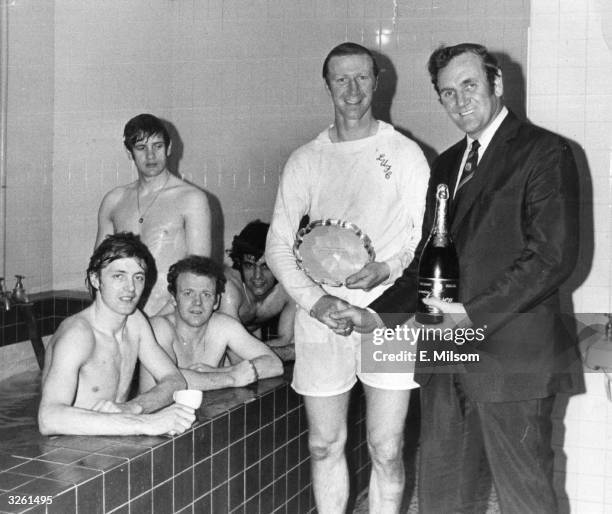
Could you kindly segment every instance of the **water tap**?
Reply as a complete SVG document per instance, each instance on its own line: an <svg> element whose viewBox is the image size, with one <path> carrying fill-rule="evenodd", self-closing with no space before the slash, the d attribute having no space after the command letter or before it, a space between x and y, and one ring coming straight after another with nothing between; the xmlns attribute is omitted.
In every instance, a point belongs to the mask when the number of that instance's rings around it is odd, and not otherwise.
<svg viewBox="0 0 612 514"><path fill-rule="evenodd" d="M27 295L22 281L25 277L21 275L15 275L16 283L13 289L12 295L14 303L29 303L29 299Z"/></svg>

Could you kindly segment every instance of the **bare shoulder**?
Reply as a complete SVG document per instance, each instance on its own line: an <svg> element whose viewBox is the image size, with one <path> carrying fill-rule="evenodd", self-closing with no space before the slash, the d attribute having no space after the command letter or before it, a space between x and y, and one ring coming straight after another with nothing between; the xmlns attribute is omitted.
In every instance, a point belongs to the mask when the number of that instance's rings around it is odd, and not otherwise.
<svg viewBox="0 0 612 514"><path fill-rule="evenodd" d="M206 194L203 190L196 186L178 177L172 176L172 180L170 184L175 190L175 194L183 200L188 201L203 201L208 203L208 200Z"/></svg>
<svg viewBox="0 0 612 514"><path fill-rule="evenodd" d="M222 312L214 312L211 317L209 323L209 330L211 334L224 334L226 340L227 337L237 333L246 332L246 330L240 321L233 317Z"/></svg>
<svg viewBox="0 0 612 514"><path fill-rule="evenodd" d="M93 350L95 346L95 334L90 320L89 308L65 319L60 325L53 336L49 345L49 349L54 352L66 350L74 356L81 355L89 355Z"/></svg>
<svg viewBox="0 0 612 514"><path fill-rule="evenodd" d="M242 286L242 281L239 272L233 268L225 267L224 272L226 279L225 289L221 301L222 305L232 305L237 311L240 307L244 300L244 294ZM228 312L222 309L222 312Z"/></svg>
<svg viewBox="0 0 612 514"><path fill-rule="evenodd" d="M132 183L121 185L114 188L107 192L103 198L101 205L106 207L111 208L118 203L123 199L127 192L134 189L136 183L132 181Z"/></svg>

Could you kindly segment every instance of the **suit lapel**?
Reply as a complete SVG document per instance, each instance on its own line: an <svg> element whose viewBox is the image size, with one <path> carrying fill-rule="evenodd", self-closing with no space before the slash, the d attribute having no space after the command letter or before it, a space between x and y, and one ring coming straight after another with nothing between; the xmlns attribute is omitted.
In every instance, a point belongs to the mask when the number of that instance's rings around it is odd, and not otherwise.
<svg viewBox="0 0 612 514"><path fill-rule="evenodd" d="M465 192L462 188L462 195L459 202L455 205L451 226L451 232L456 234L456 232L473 206L475 201L483 194L483 190L487 190L496 183L499 176L505 174L505 165L508 161L504 157L506 150L508 139L514 136L520 122L512 113L508 114L493 137L479 163L474 176L466 187Z"/></svg>

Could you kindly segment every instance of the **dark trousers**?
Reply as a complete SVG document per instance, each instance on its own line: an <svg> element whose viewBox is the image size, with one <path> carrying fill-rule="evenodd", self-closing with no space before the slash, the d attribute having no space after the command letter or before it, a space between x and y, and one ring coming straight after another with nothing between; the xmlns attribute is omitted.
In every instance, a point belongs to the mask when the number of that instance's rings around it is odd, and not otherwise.
<svg viewBox="0 0 612 514"><path fill-rule="evenodd" d="M434 376L421 390L421 430L419 484L419 513L424 514L484 513L489 490L479 487L480 467L484 460L488 463L503 514L557 514L557 504L553 486L553 452L551 446L552 426L551 415L555 397L513 402L475 402L466 397L456 375L439 374Z"/></svg>

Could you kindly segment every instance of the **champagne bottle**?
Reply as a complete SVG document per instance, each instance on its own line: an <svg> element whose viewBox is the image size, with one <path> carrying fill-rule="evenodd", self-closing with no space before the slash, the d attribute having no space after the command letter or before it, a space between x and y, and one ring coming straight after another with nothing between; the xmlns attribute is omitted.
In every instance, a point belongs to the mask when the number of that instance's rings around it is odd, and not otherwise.
<svg viewBox="0 0 612 514"><path fill-rule="evenodd" d="M456 250L448 229L448 205L449 193L447 184L442 183L437 186L436 195L437 200L434 224L420 257L418 274L418 306L416 316L418 322L426 324L436 324L443 321L443 312L436 308L428 306L422 302L422 299L431 297L448 302L458 302L459 266Z"/></svg>

